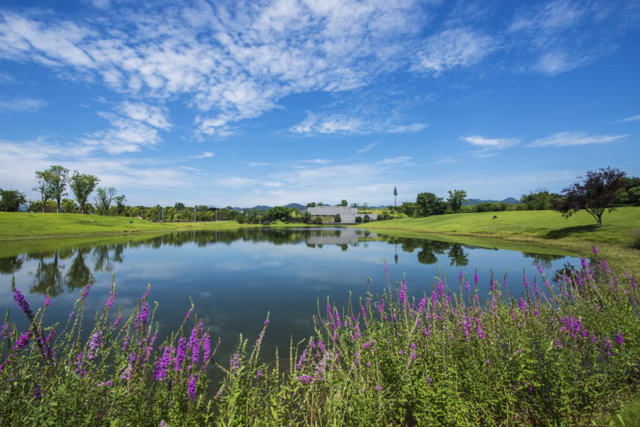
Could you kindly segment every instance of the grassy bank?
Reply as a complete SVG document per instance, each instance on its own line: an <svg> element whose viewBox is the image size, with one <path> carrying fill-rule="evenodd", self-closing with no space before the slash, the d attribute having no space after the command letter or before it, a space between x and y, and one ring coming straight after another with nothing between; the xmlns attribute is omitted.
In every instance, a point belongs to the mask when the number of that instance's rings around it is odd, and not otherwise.
<svg viewBox="0 0 640 427"><path fill-rule="evenodd" d="M523 278L525 292L520 292L511 279L460 276L447 285L445 278L435 278L432 290L411 296L406 283L390 284L363 299L340 308L328 303L314 317L315 335L289 349L287 368L280 367L278 354L261 357L260 348L269 324L268 316L256 341L241 340L230 361L216 359L211 336L202 321L189 310L180 328L162 343L155 342L158 326L147 289L128 321L111 312L117 293L114 287L103 309L95 315L95 326L85 341L79 329L90 287L84 287L66 325L50 326L44 321L49 299L36 311L16 288L13 297L32 325L27 332L7 323L0 328L0 425L122 426L127 425L176 427L197 425L254 426L333 426L340 425L395 426L436 425L477 427L502 426L572 426L610 423L619 419L620 402L632 394L640 382L640 319L637 308L638 289L634 277L617 276L600 255L595 255L554 283L541 271L536 280ZM637 415L629 404L621 414L626 425L639 425ZM220 370L224 380L209 387L209 371ZM491 289L485 302L479 298L481 288Z"/></svg>
<svg viewBox="0 0 640 427"><path fill-rule="evenodd" d="M590 215L582 212L568 219L553 211L515 211L457 214L376 222L360 225L356 227L370 229L380 233L401 237L417 237L428 234L437 234L451 236L463 236L473 238L484 238L544 246L587 256L594 244L602 247L607 253L610 261L622 269L636 273L640 272L640 251L631 247L632 242L631 233L636 229L640 229L640 207L628 207L604 215L604 228L598 228Z"/></svg>
<svg viewBox="0 0 640 427"><path fill-rule="evenodd" d="M236 229L241 226L235 221L217 222L173 223L156 223L138 218L118 217L110 217L94 215L37 213L14 213L0 212L0 240L41 239L55 237L88 236L115 235L155 232L166 232L182 230L199 230ZM242 225L242 227L250 227L253 225Z"/></svg>

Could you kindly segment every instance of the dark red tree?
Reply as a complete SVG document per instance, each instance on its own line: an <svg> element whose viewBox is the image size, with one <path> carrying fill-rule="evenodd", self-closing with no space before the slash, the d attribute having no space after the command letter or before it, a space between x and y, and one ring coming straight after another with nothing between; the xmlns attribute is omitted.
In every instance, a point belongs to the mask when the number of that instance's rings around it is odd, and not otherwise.
<svg viewBox="0 0 640 427"><path fill-rule="evenodd" d="M556 211L561 213L563 217L568 218L581 210L584 210L594 217L599 227L602 227L602 216L607 209L610 212L614 210L614 203L616 199L616 192L624 186L623 178L626 174L617 168L606 167L606 169L602 168L597 171L588 171L586 175L578 177L583 182L577 182L562 191L564 198L560 201L556 207Z"/></svg>

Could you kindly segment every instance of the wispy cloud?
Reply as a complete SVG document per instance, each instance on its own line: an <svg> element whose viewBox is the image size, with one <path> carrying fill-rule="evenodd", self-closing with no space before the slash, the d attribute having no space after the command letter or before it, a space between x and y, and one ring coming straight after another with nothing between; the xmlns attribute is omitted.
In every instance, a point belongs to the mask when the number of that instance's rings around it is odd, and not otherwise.
<svg viewBox="0 0 640 427"><path fill-rule="evenodd" d="M527 145L530 147L563 147L584 145L597 144L607 144L626 139L631 135L593 135L587 132L575 131L564 131L551 134L544 138L538 139Z"/></svg>
<svg viewBox="0 0 640 427"><path fill-rule="evenodd" d="M211 158L215 156L216 155L212 152L208 152L206 151L201 154L193 157L196 159L198 159Z"/></svg>
<svg viewBox="0 0 640 427"><path fill-rule="evenodd" d="M623 12L626 8L617 1L583 0L550 0L545 2L537 3L519 8L508 29L515 47L520 51L535 54L533 61L528 60L530 69L546 75L554 76L583 66L614 51L617 47L613 40L614 36L625 29L623 24L630 14Z"/></svg>
<svg viewBox="0 0 640 427"><path fill-rule="evenodd" d="M414 71L432 72L437 75L451 68L471 66L481 61L500 46L494 37L469 28L456 28L454 29L447 29L438 34L428 37L424 42L424 48L417 54L418 62L412 66Z"/></svg>
<svg viewBox="0 0 640 427"><path fill-rule="evenodd" d="M434 164L452 164L457 162L455 158L452 156L444 156L446 157L441 157L437 160L431 163Z"/></svg>
<svg viewBox="0 0 640 427"><path fill-rule="evenodd" d="M640 115L636 115L638 116L633 116L623 119L622 122L631 122L640 121Z"/></svg>
<svg viewBox="0 0 640 427"><path fill-rule="evenodd" d="M491 157L496 156L498 152L517 145L522 141L518 138L487 138L483 136L475 135L476 136L462 137L460 139L480 148L479 150L475 150L469 153L473 156L482 158L485 157Z"/></svg>
<svg viewBox="0 0 640 427"><path fill-rule="evenodd" d="M365 153L370 151L374 148L379 145L379 142L372 142L374 143L369 144L362 148L356 151L356 153L360 154Z"/></svg>
<svg viewBox="0 0 640 427"><path fill-rule="evenodd" d="M21 98L9 99L3 98L5 99L0 99L0 113L14 112L23 113L32 113L44 108L48 105L48 102L40 99L26 98Z"/></svg>
<svg viewBox="0 0 640 427"><path fill-rule="evenodd" d="M309 113L306 119L299 123L289 128L289 132L297 134L358 134L362 135L380 133L415 133L427 128L430 125L422 123L398 124L392 124L389 119L379 121L374 117L346 117L339 114L334 114L326 115Z"/></svg>

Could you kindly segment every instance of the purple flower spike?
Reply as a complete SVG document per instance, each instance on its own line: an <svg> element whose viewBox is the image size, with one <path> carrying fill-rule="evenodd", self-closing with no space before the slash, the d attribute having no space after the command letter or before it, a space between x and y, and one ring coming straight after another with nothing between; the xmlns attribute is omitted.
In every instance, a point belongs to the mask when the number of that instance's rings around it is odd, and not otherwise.
<svg viewBox="0 0 640 427"><path fill-rule="evenodd" d="M191 401L195 400L196 396L197 388L196 390L197 381L197 377L193 374L190 378L188 386L188 397L190 401Z"/></svg>
<svg viewBox="0 0 640 427"><path fill-rule="evenodd" d="M596 255L600 252L599 251L597 247L597 246L594 245L592 248L593 253Z"/></svg>
<svg viewBox="0 0 640 427"><path fill-rule="evenodd" d="M91 287L91 283L90 283L86 285L81 292L81 299L84 300L88 297L89 291Z"/></svg>
<svg viewBox="0 0 640 427"><path fill-rule="evenodd" d="M49 294L46 294L44 299L43 306L43 307L47 307L49 306L51 302L51 298Z"/></svg>
<svg viewBox="0 0 640 427"><path fill-rule="evenodd" d="M30 322L33 322L34 315L26 299L19 289L13 289L13 295L14 299L20 308L25 314L28 318Z"/></svg>

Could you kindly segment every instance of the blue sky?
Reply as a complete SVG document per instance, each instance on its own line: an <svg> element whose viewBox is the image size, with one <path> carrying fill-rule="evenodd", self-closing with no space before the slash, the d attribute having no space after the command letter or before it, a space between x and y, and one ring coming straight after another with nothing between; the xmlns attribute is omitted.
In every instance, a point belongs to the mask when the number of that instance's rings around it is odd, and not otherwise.
<svg viewBox="0 0 640 427"><path fill-rule="evenodd" d="M56 164L101 177L101 185L116 187L133 204L200 204L244 206L316 201L391 204L393 187L398 187L399 201L413 201L418 192L429 191L445 196L448 189L465 189L470 197L499 199L523 194L541 186L557 192L587 170L611 165L640 176L640 0L471 1L361 0L190 1L72 0L4 1L0 6L0 187L19 189L33 198L34 172Z"/></svg>

